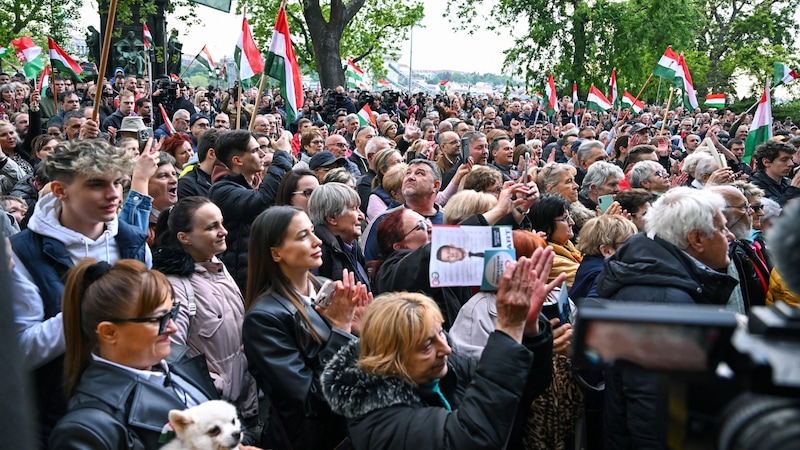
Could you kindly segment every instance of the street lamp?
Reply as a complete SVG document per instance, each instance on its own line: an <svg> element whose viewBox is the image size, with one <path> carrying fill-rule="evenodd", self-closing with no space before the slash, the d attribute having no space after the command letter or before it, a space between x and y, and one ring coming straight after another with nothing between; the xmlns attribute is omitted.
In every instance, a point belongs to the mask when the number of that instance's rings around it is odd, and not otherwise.
<svg viewBox="0 0 800 450"><path fill-rule="evenodd" d="M217 83L216 83L218 88L220 85L220 79L222 71L219 67L215 67L214 69L214 73Z"/></svg>

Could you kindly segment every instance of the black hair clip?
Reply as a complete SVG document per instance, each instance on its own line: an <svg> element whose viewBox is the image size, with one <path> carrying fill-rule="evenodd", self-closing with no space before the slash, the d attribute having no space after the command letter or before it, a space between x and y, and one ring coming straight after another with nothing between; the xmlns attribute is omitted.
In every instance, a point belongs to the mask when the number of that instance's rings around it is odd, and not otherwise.
<svg viewBox="0 0 800 450"><path fill-rule="evenodd" d="M91 284L96 281L102 277L110 271L112 267L109 263L104 261L100 261L88 267L85 272L84 277L84 286L87 287Z"/></svg>

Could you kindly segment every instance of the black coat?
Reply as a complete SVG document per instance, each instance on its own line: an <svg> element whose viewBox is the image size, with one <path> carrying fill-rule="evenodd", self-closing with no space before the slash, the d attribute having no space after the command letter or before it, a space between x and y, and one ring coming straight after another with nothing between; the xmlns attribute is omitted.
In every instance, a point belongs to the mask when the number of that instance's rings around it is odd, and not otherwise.
<svg viewBox="0 0 800 450"><path fill-rule="evenodd" d="M659 238L650 239L644 234L635 234L615 254L603 262L604 267L598 278L596 290L599 297L622 301L664 303L701 303L725 305L737 281L729 276L704 266L673 245ZM604 413L605 449L667 449L668 411L667 385L663 376L655 373L631 370L607 369L605 375L606 383Z"/></svg>
<svg viewBox="0 0 800 450"><path fill-rule="evenodd" d="M770 271L757 256L747 243L741 240L736 240L729 245L729 256L737 271L740 286L745 308L745 312L749 311L752 306L765 306L766 298L766 292L764 286L768 287L770 276ZM765 283L761 282L765 279Z"/></svg>
<svg viewBox="0 0 800 450"><path fill-rule="evenodd" d="M253 189L243 176L230 173L215 179L209 191L208 196L221 210L225 223L225 227L229 233L227 237L227 250L219 256L236 281L241 291L245 292L246 288L247 266L247 257L250 229L252 223L261 212L274 205L278 186L285 173L292 169L291 157L287 152L279 150L275 152L273 161L269 168L266 176L261 182L258 189Z"/></svg>
<svg viewBox="0 0 800 450"><path fill-rule="evenodd" d="M800 196L800 188L792 186L789 178L783 177L780 183L775 181L762 171L757 171L751 175L750 182L757 186L765 192L765 197L773 200L783 206L790 200Z"/></svg>
<svg viewBox="0 0 800 450"><path fill-rule="evenodd" d="M345 250L344 244L340 237L336 236L326 227L322 225L316 225L314 233L322 242L321 248L322 252L322 265L314 273L318 275L333 280L342 280L342 269L346 269L355 276L355 281L366 285L371 292L369 280L366 273L364 256L358 240L353 241L354 250L357 256L354 258L353 254L349 253Z"/></svg>
<svg viewBox="0 0 800 450"><path fill-rule="evenodd" d="M326 339L320 344L313 340L308 328L295 307L287 299L273 293L260 297L246 313L242 328L244 348L251 372L262 390L268 395L277 412L277 420L272 413L262 433L262 448L289 449L282 438L281 426L290 441L292 449L332 449L346 437L346 427L343 417L333 414L322 396L319 379L325 365L339 349L356 337L334 328L310 305L306 305L305 311L314 324L314 328Z"/></svg>
<svg viewBox="0 0 800 450"><path fill-rule="evenodd" d="M358 345L354 343L343 348L327 366L322 377L322 390L333 411L346 417L351 439L355 449L399 449L418 450L459 449L502 449L511 434L515 421L519 424L523 423L533 399L544 391L552 380L552 332L545 320L540 320L541 334L534 337L524 337L522 345L515 342L506 334L498 331L492 332L479 362L453 353L448 356L448 372L439 382L439 388L453 411L446 408L438 395L429 387L414 385L397 377L368 374L357 366Z"/></svg>
<svg viewBox="0 0 800 450"><path fill-rule="evenodd" d="M96 450L101 449L154 449L161 445L158 441L162 429L168 422L168 412L173 409L182 410L186 407L172 389L141 379L131 372L105 363L92 361L82 375L75 394L70 400L68 414L60 420L51 435L49 448L56 449ZM187 347L172 344L172 353L167 360L171 373L176 374L191 384L210 400L218 399L218 394L208 373L205 358L201 355L191 358L186 357Z"/></svg>

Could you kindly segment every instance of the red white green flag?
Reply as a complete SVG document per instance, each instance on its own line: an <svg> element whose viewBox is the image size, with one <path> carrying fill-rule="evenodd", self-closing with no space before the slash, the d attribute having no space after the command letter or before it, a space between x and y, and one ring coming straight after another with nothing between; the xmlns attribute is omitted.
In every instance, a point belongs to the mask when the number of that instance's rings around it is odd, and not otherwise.
<svg viewBox="0 0 800 450"><path fill-rule="evenodd" d="M661 57L657 64L656 68L654 69L653 74L668 80L671 81L675 78L675 74L678 67L678 55L668 46L665 52Z"/></svg>
<svg viewBox="0 0 800 450"><path fill-rule="evenodd" d="M82 68L61 48L57 44L53 39L48 37L49 57L50 57L51 65L57 72L63 75L68 75L72 78L81 81L80 73L82 72Z"/></svg>
<svg viewBox="0 0 800 450"><path fill-rule="evenodd" d="M644 103L640 100L636 100L635 97L626 90L625 89L621 102L623 107L626 107L632 110L636 114L640 114L644 107Z"/></svg>
<svg viewBox="0 0 800 450"><path fill-rule="evenodd" d="M683 54L679 55L678 66L675 72L675 78L672 84L683 91L683 104L687 109L691 108L692 109L698 108L699 105L688 68L685 61Z"/></svg>
<svg viewBox="0 0 800 450"><path fill-rule="evenodd" d="M386 80L382 79L377 81L377 84L382 87L389 86L390 84L390 82Z"/></svg>
<svg viewBox="0 0 800 450"><path fill-rule="evenodd" d="M202 65L209 71L213 71L215 66L215 65L209 51L205 45L201 50L196 57L197 61Z"/></svg>
<svg viewBox="0 0 800 450"><path fill-rule="evenodd" d="M770 89L769 84L767 84L760 99L749 131L745 143L745 152L742 161L751 165L751 158L755 150L758 146L767 142L772 136L772 117L770 97Z"/></svg>
<svg viewBox="0 0 800 450"><path fill-rule="evenodd" d="M610 109L612 109L612 105L608 99L592 84L589 93L587 100L587 109L593 109L600 112L604 112Z"/></svg>
<svg viewBox="0 0 800 450"><path fill-rule="evenodd" d="M780 62L774 62L774 71L773 88L778 86L778 85L787 83L792 81L800 77L800 75L797 71L792 69L785 64Z"/></svg>
<svg viewBox="0 0 800 450"><path fill-rule="evenodd" d="M247 19L243 16L242 31L238 39L234 53L234 57L239 70L239 79L242 81L247 80L264 71L264 61L253 38Z"/></svg>
<svg viewBox="0 0 800 450"><path fill-rule="evenodd" d="M285 107L287 124L294 122L304 102L304 95L300 70L291 40L290 32L285 10L282 6L278 13L270 47L266 60L267 74L271 77L279 81L281 94L285 101Z"/></svg>
<svg viewBox="0 0 800 450"><path fill-rule="evenodd" d="M51 70L50 66L46 66L42 72L38 83L36 87L37 93L41 94L44 89L48 88L50 84L50 80Z"/></svg>
<svg viewBox="0 0 800 450"><path fill-rule="evenodd" d="M150 32L146 23L144 23L143 26L143 40L145 51L149 51L150 49L154 47L154 43L152 35Z"/></svg>
<svg viewBox="0 0 800 450"><path fill-rule="evenodd" d="M717 108L717 109L725 107L726 103L726 94L708 94L704 102L706 107L713 108Z"/></svg>
<svg viewBox="0 0 800 450"><path fill-rule="evenodd" d="M572 101L573 105L577 104L578 100L578 92L577 83L575 82L573 83L572 92Z"/></svg>
<svg viewBox="0 0 800 450"><path fill-rule="evenodd" d="M352 59L348 58L346 61L346 68L345 72L347 87L354 89L367 89L368 87L364 80L365 76L363 71Z"/></svg>
<svg viewBox="0 0 800 450"><path fill-rule="evenodd" d="M368 104L365 104L362 108L357 114L359 121L359 126L371 125L375 125L373 118L372 111Z"/></svg>
<svg viewBox="0 0 800 450"><path fill-rule="evenodd" d="M548 77L547 83L545 87L545 95L547 99L547 103L546 112L548 116L552 115L559 111L558 104L557 96L554 83L554 79L552 73Z"/></svg>
<svg viewBox="0 0 800 450"><path fill-rule="evenodd" d="M10 44L17 49L16 53L20 63L23 63L23 71L27 78L35 78L38 73L43 70L44 66L41 55L42 51L41 47L36 45L29 36L22 36L22 37L12 40Z"/></svg>
<svg viewBox="0 0 800 450"><path fill-rule="evenodd" d="M618 94L617 86L616 73L616 68L613 68L611 76L609 96L609 100L615 110L619 107L620 101Z"/></svg>
<svg viewBox="0 0 800 450"><path fill-rule="evenodd" d="M450 79L448 78L449 79L441 80L439 83L439 87L440 91L444 92L446 90L445 86L449 83Z"/></svg>
<svg viewBox="0 0 800 450"><path fill-rule="evenodd" d="M533 94L534 100L536 100L540 105L542 104L544 100L544 96L538 91Z"/></svg>
<svg viewBox="0 0 800 450"><path fill-rule="evenodd" d="M168 131L170 135L174 135L176 132L175 128L174 128L170 119L165 109L164 108L163 104L159 104L160 111L162 116L162 120Z"/></svg>

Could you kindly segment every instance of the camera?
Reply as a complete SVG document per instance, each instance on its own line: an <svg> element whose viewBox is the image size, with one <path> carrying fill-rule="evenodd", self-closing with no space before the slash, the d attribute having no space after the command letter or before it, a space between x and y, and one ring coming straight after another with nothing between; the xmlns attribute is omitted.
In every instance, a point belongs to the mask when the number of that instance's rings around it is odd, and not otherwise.
<svg viewBox="0 0 800 450"><path fill-rule="evenodd" d="M139 145L139 149L140 153L143 152L147 142L153 135L153 129L149 127L144 127L146 128L139 129L137 133L137 137Z"/></svg>
<svg viewBox="0 0 800 450"><path fill-rule="evenodd" d="M717 448L723 450L739 448L787 449L796 447L800 437L800 311L780 301L771 307L755 306L749 311L747 327L741 326L735 314L710 305L644 304L625 302L585 300L579 304L574 334L573 360L578 367L614 366L624 370L640 370L668 373L671 381L695 381L710 386L721 384L737 387L720 398L725 402L725 412L719 422Z"/></svg>

